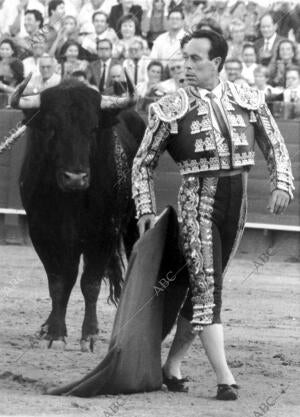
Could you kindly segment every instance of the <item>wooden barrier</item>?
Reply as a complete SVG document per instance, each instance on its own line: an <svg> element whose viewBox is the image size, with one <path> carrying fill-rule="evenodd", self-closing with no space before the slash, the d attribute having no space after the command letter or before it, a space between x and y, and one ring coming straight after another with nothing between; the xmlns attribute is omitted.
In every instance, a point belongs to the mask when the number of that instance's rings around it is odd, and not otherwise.
<svg viewBox="0 0 300 417"><path fill-rule="evenodd" d="M248 190L249 202L248 219L247 228L294 231L300 231L300 155L300 120L279 120L278 125L285 139L291 157L296 188L295 193L295 199L283 216L274 216L269 214L266 208L268 202L269 192L268 174L265 161L258 147L256 147L256 165L250 171ZM21 243L25 240L22 235L26 229L26 223L23 214L25 214L20 199L18 187L18 180L20 169L26 146L26 138L22 138L15 144L11 150L0 156L0 238L6 242L13 243ZM166 152L161 158L160 163L155 175L157 201L158 209L162 209L168 204L172 204L175 208L177 205L177 194L180 183L180 176L176 165ZM22 112L14 110L0 110L0 142L2 142L8 134L22 119Z"/></svg>

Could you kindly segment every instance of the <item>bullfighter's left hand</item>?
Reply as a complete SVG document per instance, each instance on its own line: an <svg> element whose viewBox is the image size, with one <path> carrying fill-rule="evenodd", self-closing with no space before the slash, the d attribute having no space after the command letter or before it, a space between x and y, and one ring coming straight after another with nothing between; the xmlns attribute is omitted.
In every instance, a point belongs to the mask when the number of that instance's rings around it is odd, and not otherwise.
<svg viewBox="0 0 300 417"><path fill-rule="evenodd" d="M272 214L280 214L284 212L288 206L290 201L290 197L288 193L285 191L277 189L273 191L270 197L268 207L267 207Z"/></svg>

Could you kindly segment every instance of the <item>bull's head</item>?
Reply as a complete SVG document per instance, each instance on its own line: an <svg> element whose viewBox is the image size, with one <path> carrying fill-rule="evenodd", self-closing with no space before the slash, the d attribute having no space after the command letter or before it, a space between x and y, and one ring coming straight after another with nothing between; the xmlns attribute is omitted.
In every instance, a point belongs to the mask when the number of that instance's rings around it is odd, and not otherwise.
<svg viewBox="0 0 300 417"><path fill-rule="evenodd" d="M26 78L17 88L11 97L11 106L25 111L35 110L31 123L38 131L38 137L51 155L56 171L56 178L58 186L64 191L86 190L90 184L90 158L97 132L100 118L101 110L125 108L134 104L134 87L127 74L128 93L127 97L104 96L100 97L98 92L77 81L63 83L59 86L48 89L41 94L26 96L22 95L31 77Z"/></svg>

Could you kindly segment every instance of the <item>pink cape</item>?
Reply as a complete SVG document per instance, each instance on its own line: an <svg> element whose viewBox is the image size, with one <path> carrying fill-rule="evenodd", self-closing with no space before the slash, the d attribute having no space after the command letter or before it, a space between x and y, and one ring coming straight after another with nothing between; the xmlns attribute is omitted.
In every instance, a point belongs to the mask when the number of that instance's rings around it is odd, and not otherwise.
<svg viewBox="0 0 300 417"><path fill-rule="evenodd" d="M184 261L178 249L178 230L177 217L173 208L168 207L163 213L154 228L145 233L134 246L127 270L124 286L116 314L110 342L107 354L97 367L80 380L47 392L52 395L72 395L82 397L90 397L103 394L121 394L159 390L162 385L161 356L161 344L163 339L170 331L175 322L186 293L187 285L175 285L174 274L179 271L178 275L186 273L184 266Z"/></svg>

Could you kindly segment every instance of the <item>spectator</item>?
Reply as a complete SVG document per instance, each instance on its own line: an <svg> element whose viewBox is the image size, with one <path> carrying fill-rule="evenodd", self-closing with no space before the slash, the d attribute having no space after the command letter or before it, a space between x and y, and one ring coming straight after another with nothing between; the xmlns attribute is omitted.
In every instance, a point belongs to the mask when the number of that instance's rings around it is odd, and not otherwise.
<svg viewBox="0 0 300 417"><path fill-rule="evenodd" d="M81 59L80 52L81 54L81 48L79 44L75 41L68 41L62 49L62 53L61 72L62 78L69 78L74 71L81 70L85 71L87 69L88 63L85 59Z"/></svg>
<svg viewBox="0 0 300 417"><path fill-rule="evenodd" d="M7 36L14 35L16 34L11 32L11 28L13 25L18 15L18 7L19 9L18 3L14 2L13 4L11 0L0 0L0 36L1 38L6 35Z"/></svg>
<svg viewBox="0 0 300 417"><path fill-rule="evenodd" d="M165 19L165 0L153 0L153 4L148 13L147 17L144 21L145 26L141 29L147 33L147 40L151 48L155 39L160 35L165 32L165 28L166 24Z"/></svg>
<svg viewBox="0 0 300 417"><path fill-rule="evenodd" d="M253 85L255 81L254 80L254 71L257 66L255 49L253 44L248 43L243 46L242 58L243 62L242 77L247 81L249 85Z"/></svg>
<svg viewBox="0 0 300 417"><path fill-rule="evenodd" d="M153 60L160 60L163 64L165 68L168 64L169 60L175 58L181 53L180 42L185 35L186 34L183 28L184 26L184 17L183 12L174 10L170 12L168 16L168 20L169 30L157 37L158 38L154 41L152 50L149 57Z"/></svg>
<svg viewBox="0 0 300 417"><path fill-rule="evenodd" d="M242 77L242 71L243 67L242 62L238 59L231 58L231 59L226 60L225 65L224 64L226 76L228 81L242 85L246 86L248 85L246 80Z"/></svg>
<svg viewBox="0 0 300 417"><path fill-rule="evenodd" d="M149 58L144 55L144 46L142 41L135 39L129 47L129 54L128 58L123 61L123 66L127 71L135 85L146 80L147 74L147 66L149 62Z"/></svg>
<svg viewBox="0 0 300 417"><path fill-rule="evenodd" d="M97 60L89 64L87 71L87 76L88 80L92 85L96 85L100 92L104 92L111 83L110 74L111 67L117 62L112 56L112 42L108 39L103 39L98 42L97 50L98 58Z"/></svg>
<svg viewBox="0 0 300 417"><path fill-rule="evenodd" d="M141 37L137 36L137 31L138 23L135 17L131 14L122 17L119 22L118 27L118 33L121 40L116 44L114 48L113 55L118 58L124 58L128 57L129 48L132 43L135 39L139 39L143 41Z"/></svg>
<svg viewBox="0 0 300 417"><path fill-rule="evenodd" d="M99 40L108 39L114 44L119 40L114 30L108 26L108 15L103 12L97 12L93 14L92 20L94 29L94 33L89 36L87 36L83 39L82 44L83 47L91 52L97 52L97 45Z"/></svg>
<svg viewBox="0 0 300 417"><path fill-rule="evenodd" d="M117 0L89 0L82 8L78 16L78 19L80 30L83 25L87 25L92 26L92 17L94 13L101 11L109 15L111 11L112 5L113 7L116 3L117 5Z"/></svg>
<svg viewBox="0 0 300 417"><path fill-rule="evenodd" d="M184 28L188 31L192 29L198 24L205 18L204 9L205 3L207 2L203 1L186 0L183 2L182 9L183 13L185 17L184 20L185 24Z"/></svg>
<svg viewBox="0 0 300 417"><path fill-rule="evenodd" d="M242 56L244 42L245 40L245 24L240 20L236 18L236 19L232 20L232 22L229 27L229 34L230 38L228 42L228 53L227 58L229 59L233 58L234 59L238 58Z"/></svg>
<svg viewBox="0 0 300 417"><path fill-rule="evenodd" d="M125 83L125 84L122 84L125 86L126 83L126 81L123 67L121 63L114 63L111 67L109 72L109 76L111 81L111 85L115 84L113 83ZM124 94L126 91L126 87L125 87L124 88Z"/></svg>
<svg viewBox="0 0 300 417"><path fill-rule="evenodd" d="M141 23L143 12L141 6L135 5L133 0L120 0L118 5L113 6L110 13L109 18L109 26L112 28L120 35L119 30L119 22L122 17L129 14L133 15L137 19L136 32L137 35L141 35Z"/></svg>
<svg viewBox="0 0 300 417"><path fill-rule="evenodd" d="M15 89L16 85L22 82L24 78L24 71L22 62L16 58L12 57L7 60L6 65L2 67L1 71L0 82L0 92L8 94L12 93Z"/></svg>
<svg viewBox="0 0 300 417"><path fill-rule="evenodd" d="M299 66L292 66L287 69L286 74L286 88L283 93L283 96L284 102L293 103L299 103L300 101L300 71Z"/></svg>
<svg viewBox="0 0 300 417"><path fill-rule="evenodd" d="M25 29L27 34L24 36L17 36L16 41L18 45L26 50L32 51L32 44L35 40L35 38L41 38L41 33L40 31L43 26L44 19L41 13L37 10L32 9L28 9L25 13L24 24Z"/></svg>
<svg viewBox="0 0 300 417"><path fill-rule="evenodd" d="M297 61L296 54L297 54L296 47L293 42L287 39L282 39L278 44L276 53L275 57L271 61L269 67L270 77L271 83L273 86L277 86L286 87L286 71L289 66L293 65L297 65Z"/></svg>
<svg viewBox="0 0 300 417"><path fill-rule="evenodd" d="M13 22L10 27L10 32L12 36L26 37L28 35L26 31L24 23L25 23L25 12L28 10L36 10L40 12L42 17L46 16L45 15L45 0L20 0L14 4L17 6L15 15L11 10L11 12L14 16ZM11 0L8 1L11 3Z"/></svg>
<svg viewBox="0 0 300 417"><path fill-rule="evenodd" d="M65 13L65 5L63 0L52 0L49 2L48 9L49 21L47 25L47 29L45 32L47 43L47 50L49 50L56 39L63 26L64 19Z"/></svg>
<svg viewBox="0 0 300 417"><path fill-rule="evenodd" d="M38 37L33 41L32 48L32 56L28 57L23 60L24 70L24 74L25 78L30 72L32 72L32 76L29 83L28 88L33 88L32 86L36 84L39 81L37 81L40 77L40 68L39 64L41 56L45 53L46 49L46 42L44 38L42 37Z"/></svg>
<svg viewBox="0 0 300 417"><path fill-rule="evenodd" d="M150 97L154 96L156 93L157 88L158 84L162 81L163 71L164 69L162 64L158 61L151 61L148 66L147 69L147 82L146 80L142 82L138 83L136 88L138 96L144 98L147 96Z"/></svg>
<svg viewBox="0 0 300 417"><path fill-rule="evenodd" d="M43 54L39 61L39 71L40 73L38 77L36 77L34 83L30 83L30 85L26 89L26 93L30 94L31 93L38 93L48 88L55 86L59 84L61 80L61 76L56 73L57 63L54 57L47 54Z"/></svg>
<svg viewBox="0 0 300 417"><path fill-rule="evenodd" d="M279 43L283 38L276 33L277 26L274 20L272 13L268 12L261 17L259 26L262 37L255 42L255 46L257 58L258 63L265 65L269 65L271 60L275 55Z"/></svg>
<svg viewBox="0 0 300 417"><path fill-rule="evenodd" d="M271 100L274 93L273 91L273 87L269 84L268 83L269 73L267 67L261 65L257 65L253 72L254 76L254 80L255 86L258 90L263 91L265 95L267 101Z"/></svg>
<svg viewBox="0 0 300 417"><path fill-rule="evenodd" d="M97 87L94 85L90 84L88 80L87 74L85 71L81 71L79 70L77 71L76 71L71 74L71 78L74 78L83 83L87 86L99 92Z"/></svg>
<svg viewBox="0 0 300 417"><path fill-rule="evenodd" d="M182 60L171 60L168 65L169 70L171 78L168 79L159 83L157 87L157 91L160 92L164 94L168 94L176 92L179 88L184 86L185 78L185 72L184 61Z"/></svg>
<svg viewBox="0 0 300 417"><path fill-rule="evenodd" d="M0 46L0 62L3 62L7 60L12 57L16 57L17 53L17 49L14 43L11 39L5 38L1 41Z"/></svg>

